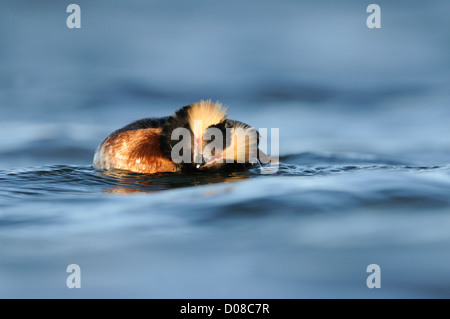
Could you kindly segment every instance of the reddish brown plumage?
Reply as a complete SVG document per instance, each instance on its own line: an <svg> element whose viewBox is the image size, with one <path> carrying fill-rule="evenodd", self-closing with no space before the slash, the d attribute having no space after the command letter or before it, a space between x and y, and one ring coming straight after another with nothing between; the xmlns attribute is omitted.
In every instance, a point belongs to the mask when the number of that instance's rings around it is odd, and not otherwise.
<svg viewBox="0 0 450 319"><path fill-rule="evenodd" d="M111 134L99 147L96 152L94 160L94 167L101 169L121 169L141 173L150 173L148 174L167 172L173 172L177 171L177 167L173 161L162 154L160 143L161 128L145 128L118 132Z"/></svg>

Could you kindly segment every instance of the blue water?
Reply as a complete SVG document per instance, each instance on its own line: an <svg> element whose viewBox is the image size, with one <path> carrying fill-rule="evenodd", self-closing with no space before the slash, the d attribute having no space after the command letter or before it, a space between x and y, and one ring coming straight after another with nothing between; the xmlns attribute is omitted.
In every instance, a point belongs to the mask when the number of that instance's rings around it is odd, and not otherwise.
<svg viewBox="0 0 450 319"><path fill-rule="evenodd" d="M372 30L365 25L367 4L353 1L290 1L172 2L135 0L127 1L77 1L82 10L82 29L72 31L66 27L66 5L56 1L3 3L0 19L0 298L50 298L309 298L450 298L450 79L449 2L445 1L377 1L382 10L382 29ZM142 175L117 171L100 173L91 166L95 148L112 131L142 117L169 115L179 107L206 98L223 101L231 117L259 128L280 128L280 165L277 174L265 175L257 169L235 173ZM67 265L78 264L81 268L81 289L67 289ZM367 265L378 264L381 269L381 289L367 289Z"/></svg>

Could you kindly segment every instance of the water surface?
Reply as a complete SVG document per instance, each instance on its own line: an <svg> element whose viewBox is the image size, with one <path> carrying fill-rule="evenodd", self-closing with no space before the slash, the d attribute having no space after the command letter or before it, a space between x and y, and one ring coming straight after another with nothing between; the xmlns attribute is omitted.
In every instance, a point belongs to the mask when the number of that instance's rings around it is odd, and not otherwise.
<svg viewBox="0 0 450 319"><path fill-rule="evenodd" d="M450 128L448 1L419 2L379 1L382 11L382 29L370 31L365 24L365 4L353 2L261 1L216 3L200 1L195 4L139 1L79 1L83 18L80 31L65 28L66 6L57 1L5 3L0 15L0 298L63 298L341 298L448 298L450 294ZM112 131L139 118L170 115L176 108L205 98L218 99L228 106L230 117L261 128L279 128L281 164L276 174L266 175L257 170L210 174L167 174L145 175L117 171L101 172L90 166L96 146ZM366 266L377 263L382 269L382 289L371 290L366 287ZM82 289L66 288L66 266L78 263L82 272Z"/></svg>

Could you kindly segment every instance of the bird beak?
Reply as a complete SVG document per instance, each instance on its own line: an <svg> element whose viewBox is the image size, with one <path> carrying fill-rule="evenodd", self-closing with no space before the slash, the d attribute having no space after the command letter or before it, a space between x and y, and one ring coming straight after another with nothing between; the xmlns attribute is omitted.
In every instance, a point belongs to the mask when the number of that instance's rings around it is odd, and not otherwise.
<svg viewBox="0 0 450 319"><path fill-rule="evenodd" d="M194 163L196 164L196 168L198 168L204 164L204 162L203 157L201 153L195 153L194 156Z"/></svg>
<svg viewBox="0 0 450 319"><path fill-rule="evenodd" d="M208 155L204 156L202 152L202 146L201 142L202 142L198 137L194 142L194 160L195 168L197 169L201 169L209 166L213 164L217 161L222 159L223 158L223 154L222 153L216 156L209 157Z"/></svg>
<svg viewBox="0 0 450 319"><path fill-rule="evenodd" d="M204 168L209 166L213 164L217 161L221 160L224 157L221 155L213 157L212 157L208 159L208 158L203 157L202 163L201 164L197 164L196 167L198 169Z"/></svg>
<svg viewBox="0 0 450 319"><path fill-rule="evenodd" d="M198 158L200 159L197 161L196 162L196 166L195 164L196 169L198 169L202 168L206 166L211 163L206 162L205 158L200 154Z"/></svg>

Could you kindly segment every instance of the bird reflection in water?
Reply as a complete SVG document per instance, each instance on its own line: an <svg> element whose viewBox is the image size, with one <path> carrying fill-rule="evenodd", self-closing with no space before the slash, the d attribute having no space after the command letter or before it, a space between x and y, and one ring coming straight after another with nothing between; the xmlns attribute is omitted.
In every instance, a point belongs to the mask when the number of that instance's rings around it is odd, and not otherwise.
<svg viewBox="0 0 450 319"><path fill-rule="evenodd" d="M250 171L224 172L187 174L181 173L140 174L122 170L107 170L98 172L98 173L105 181L107 185L103 190L104 193L126 194L137 193L153 193L171 189L201 185L220 183L227 183L247 179L256 175ZM205 196L211 196L206 193Z"/></svg>

